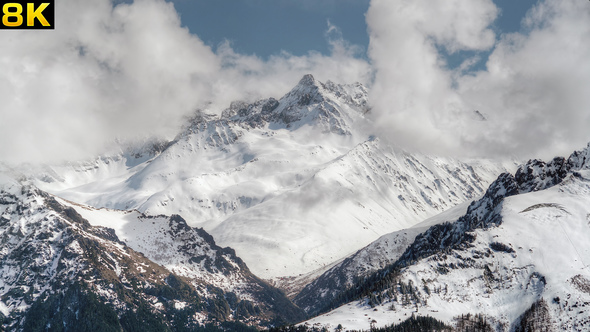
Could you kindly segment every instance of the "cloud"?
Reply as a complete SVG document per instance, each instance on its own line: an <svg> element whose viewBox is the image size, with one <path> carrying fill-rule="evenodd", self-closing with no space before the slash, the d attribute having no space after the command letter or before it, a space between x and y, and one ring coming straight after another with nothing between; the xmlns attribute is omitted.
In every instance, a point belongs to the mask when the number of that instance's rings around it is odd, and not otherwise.
<svg viewBox="0 0 590 332"><path fill-rule="evenodd" d="M450 51L477 49L481 50L493 46L495 40L494 34L488 27L496 17L498 11L491 1L477 0L430 1L426 0L406 1L373 0L367 14L367 20L370 36L369 54L375 67L376 77L371 93L371 100L382 134L403 147L425 149L429 152L440 152L453 146L453 138L446 133L448 122L452 122L460 102L459 98L452 89L451 72L446 70L444 60L438 50L439 45Z"/></svg>
<svg viewBox="0 0 590 332"><path fill-rule="evenodd" d="M575 148L582 148L590 139L590 133L587 128L590 123L590 51L590 7L588 3L576 1L546 1L540 3L529 12L523 22L527 31L523 34L504 35L489 58L486 71L460 78L458 90L468 108L480 110L489 115L490 121L476 132L470 132L464 139L465 145L470 148L479 147L493 154L501 154L507 152L542 155L546 158L556 155L567 155Z"/></svg>
<svg viewBox="0 0 590 332"><path fill-rule="evenodd" d="M402 147L435 153L487 156L509 155L550 157L556 154L567 154L574 148L583 147L590 137L586 128L590 113L590 72L588 59L590 55L590 7L586 2L547 0L537 4L523 21L526 29L521 33L496 36L490 28L499 11L490 0L414 1L401 0L397 1L373 0L366 17L371 39L369 51L376 75L371 95L375 119L380 133ZM486 70L474 73L464 72L477 59L467 59L464 64L454 71L448 70L440 51L441 47L450 53L462 50L490 52ZM487 122L474 115L475 109L486 116Z"/></svg>
<svg viewBox="0 0 590 332"><path fill-rule="evenodd" d="M161 1L139 1L131 5L121 4L113 8L109 1L60 1L56 6L56 29L52 31L7 31L0 37L6 49L0 62L1 99L5 101L0 110L3 121L0 125L0 140L12 143L0 145L0 154L5 161L32 161L87 157L98 151L109 138L129 134L137 134L142 128L164 132L174 125L179 114L197 106L198 102L208 94L208 81L221 67L216 55L197 38L181 27L178 16L172 5Z"/></svg>
<svg viewBox="0 0 590 332"><path fill-rule="evenodd" d="M331 56L314 53L298 57L283 53L264 61L256 57L236 54L227 42L215 52L183 27L173 5L162 0L138 0L130 4L124 3L114 4L107 0L87 2L63 0L56 4L56 29L49 31L7 31L0 36L4 51L0 59L0 97L3 101L0 111L0 161L12 163L25 162L56 162L91 157L101 152L105 145L117 138L130 138L143 135L174 136L185 116L198 108L208 107L213 111L218 111L232 100L274 96L279 97L295 84L304 73L315 72L319 78L348 82L369 77L370 68L366 61L355 58L353 47L335 41Z"/></svg>
<svg viewBox="0 0 590 332"><path fill-rule="evenodd" d="M0 57L0 162L56 162L91 157L103 151L104 145L116 139L150 135L172 138L186 116L201 107L217 113L236 99L249 101L262 98L283 96L305 73L313 73L319 80L346 83L358 81L370 85L375 131L400 147L438 154L492 156L509 155L550 157L583 146L590 138L586 129L590 119L590 7L586 2L570 0L545 0L534 6L524 19L522 33L498 35L490 28L499 13L492 0L372 0L366 16L370 39L369 52L370 62L364 60L359 47L346 42L338 28L328 22L325 36L331 52L327 55L312 51L302 57L283 52L265 59L237 53L228 41L213 50L183 27L173 4L160 0L138 0L130 4L99 0L88 2L63 0L56 4L57 29L49 31L5 31L0 35L3 51ZM449 71L442 53L473 51L474 55L456 69ZM485 70L474 72L468 71L479 57L489 54ZM483 122L476 110L488 120Z"/></svg>

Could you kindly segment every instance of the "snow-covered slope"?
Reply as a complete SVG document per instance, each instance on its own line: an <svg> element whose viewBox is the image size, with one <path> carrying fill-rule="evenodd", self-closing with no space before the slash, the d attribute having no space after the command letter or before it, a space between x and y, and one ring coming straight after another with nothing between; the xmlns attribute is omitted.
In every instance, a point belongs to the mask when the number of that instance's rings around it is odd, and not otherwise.
<svg viewBox="0 0 590 332"><path fill-rule="evenodd" d="M399 250L393 253L395 263L359 282L345 294L356 300L312 320L308 324L330 325L333 329L339 323L346 328L368 329L373 320L376 327L400 322L414 314L431 316L453 325L461 324L469 314L483 314L491 331L538 331L553 330L586 331L590 328L590 244L587 240L590 236L590 146L571 155L569 159L557 158L548 163L534 160L520 167L515 175L503 174L490 187L483 198L469 206L467 213L455 222L434 225L420 235L399 254Z"/></svg>
<svg viewBox="0 0 590 332"><path fill-rule="evenodd" d="M271 98L250 104L235 102L219 116L197 113L184 130L164 151L141 163L129 162L129 156L121 156L117 165L131 165L109 177L92 168L86 184L59 179L82 178L89 173L79 168L55 168L36 176L39 187L66 199L96 207L127 210L132 209L151 215L181 214L192 226L204 227L221 245L233 247L255 274L265 278L295 276L321 268L363 247L386 233L406 228L458 204L480 196L485 188L504 168L501 164L484 161L461 161L402 152L363 132L367 107L367 91L361 84L343 85L317 82L311 75L306 75L297 86L279 100Z"/></svg>
<svg viewBox="0 0 590 332"><path fill-rule="evenodd" d="M149 327L161 330L191 329L203 324L213 322L234 321L257 326L268 326L270 321L296 321L302 318L302 313L280 292L254 276L230 248L220 248L205 231L189 227L181 217L152 217L133 212L97 210L65 202L29 185L23 185L5 174L0 174L0 298L0 329L29 331L44 330L56 325L90 331L100 325L106 330L135 330ZM129 244L123 243L117 235L121 235ZM115 226L114 230L103 226ZM95 224L88 223L87 217Z"/></svg>
<svg viewBox="0 0 590 332"><path fill-rule="evenodd" d="M465 213L470 202L465 202L409 228L384 235L377 240L320 274L315 276L300 292L292 295L294 302L308 313L312 315L323 309L333 301L346 289L353 286L359 280L393 263L401 257L407 247L413 242L417 235L425 231L433 225L454 221Z"/></svg>
<svg viewBox="0 0 590 332"><path fill-rule="evenodd" d="M110 148L108 153L90 160L80 161L71 161L58 165L31 164L19 165L18 170L18 177L24 178L33 176L38 184L40 184L45 188L55 192L82 186L89 187L100 184L101 187L109 186L123 181L146 166L172 143L151 138L143 141L133 142L119 142ZM5 169L0 171L4 172L10 171ZM9 170L15 172L16 170Z"/></svg>

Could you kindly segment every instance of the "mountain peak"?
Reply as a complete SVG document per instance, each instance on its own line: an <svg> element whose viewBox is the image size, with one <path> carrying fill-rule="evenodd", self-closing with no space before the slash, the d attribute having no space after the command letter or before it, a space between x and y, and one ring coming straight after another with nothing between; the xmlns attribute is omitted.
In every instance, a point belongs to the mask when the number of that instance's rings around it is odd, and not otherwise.
<svg viewBox="0 0 590 332"><path fill-rule="evenodd" d="M315 79L312 74L305 74L299 82L298 85L308 86L315 85L316 80Z"/></svg>
<svg viewBox="0 0 590 332"><path fill-rule="evenodd" d="M590 143L588 143L586 147L583 149L572 153L568 159L568 164L572 167L579 170L582 169L586 169L590 168Z"/></svg>

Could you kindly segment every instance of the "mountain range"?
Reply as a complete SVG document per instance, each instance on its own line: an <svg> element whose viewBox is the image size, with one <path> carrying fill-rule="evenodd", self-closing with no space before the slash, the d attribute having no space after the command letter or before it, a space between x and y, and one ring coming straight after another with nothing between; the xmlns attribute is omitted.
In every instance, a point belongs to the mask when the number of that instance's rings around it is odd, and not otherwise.
<svg viewBox="0 0 590 332"><path fill-rule="evenodd" d="M483 160L468 161L406 153L367 133L368 91L361 84L343 85L319 82L307 74L291 91L278 100L271 98L252 103L236 102L216 116L202 111L196 113L172 142L154 142L140 147L124 148L116 154L103 156L91 161L48 167L34 175L33 183L40 188L69 200L98 208L139 211L148 215L179 214L192 226L205 228L222 246L231 246L256 274L266 280L297 276L320 269L368 244L384 234L409 227L424 219L482 194L489 183L508 166Z"/></svg>
<svg viewBox="0 0 590 332"><path fill-rule="evenodd" d="M321 83L308 74L281 99L270 98L252 102L234 102L225 110L198 110L172 141L152 139L138 144L119 143L118 148L90 160L51 165L1 166L0 173L0 300L2 327L8 330L91 330L93 326L104 326L104 330L243 330L276 327L312 319L302 325L330 329L365 329L399 323L414 315L428 315L450 326L461 327L478 317L490 331L526 330L527 326L581 330L590 320L584 308L590 303L590 278L585 260L590 249L583 241L589 226L587 206L590 148L545 163L536 159L517 167L513 161L450 158L408 152L373 134L367 89L360 84Z"/></svg>

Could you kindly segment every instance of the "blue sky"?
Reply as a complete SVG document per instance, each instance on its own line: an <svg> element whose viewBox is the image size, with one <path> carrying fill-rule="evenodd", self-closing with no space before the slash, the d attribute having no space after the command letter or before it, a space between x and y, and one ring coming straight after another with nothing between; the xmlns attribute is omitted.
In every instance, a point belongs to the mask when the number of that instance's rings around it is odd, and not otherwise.
<svg viewBox="0 0 590 332"><path fill-rule="evenodd" d="M183 24L210 46L215 47L225 39L229 40L236 51L240 53L253 54L266 58L283 50L295 55L302 55L312 50L321 52L325 54L329 52L325 36L328 20L340 29L345 39L351 43L367 47L369 40L364 15L369 5L369 0L311 1L275 0L173 0L174 4L180 15Z"/></svg>
<svg viewBox="0 0 590 332"><path fill-rule="evenodd" d="M367 57L369 38L365 16L370 4L370 0L191 0L172 0L181 18L182 22L192 33L197 35L208 45L215 48L225 40L229 41L236 52L244 54L254 54L262 58L285 51L295 55L304 55L311 51L316 51L326 55L330 52L326 37L328 22L339 28L343 38L350 43L361 47L360 57ZM516 32L521 30L521 22L527 11L538 1L534 0L495 0L494 3L501 9L493 27L497 34ZM474 52L466 51L448 55L447 60L451 69L457 66L466 58L472 56ZM481 52L482 59L474 69L481 69L489 52Z"/></svg>

